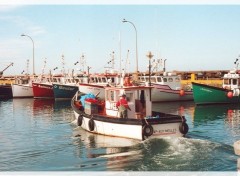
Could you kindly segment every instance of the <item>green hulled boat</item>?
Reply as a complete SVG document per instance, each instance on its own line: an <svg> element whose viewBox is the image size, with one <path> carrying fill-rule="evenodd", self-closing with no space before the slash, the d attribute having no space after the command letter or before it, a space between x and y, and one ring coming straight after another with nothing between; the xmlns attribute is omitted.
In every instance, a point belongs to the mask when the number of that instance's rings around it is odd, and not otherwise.
<svg viewBox="0 0 240 176"><path fill-rule="evenodd" d="M240 99L239 95L237 96L233 96L233 90L230 90L222 88L206 85L192 82L193 94L194 102L197 104L212 104L231 103L240 103Z"/></svg>
<svg viewBox="0 0 240 176"><path fill-rule="evenodd" d="M240 103L240 76L238 70L237 72L237 67L235 69L226 74L224 74L223 79L222 87L216 87L198 83L192 82L193 95L194 101L197 104L215 104L234 103ZM234 63L237 65L236 63L237 61Z"/></svg>

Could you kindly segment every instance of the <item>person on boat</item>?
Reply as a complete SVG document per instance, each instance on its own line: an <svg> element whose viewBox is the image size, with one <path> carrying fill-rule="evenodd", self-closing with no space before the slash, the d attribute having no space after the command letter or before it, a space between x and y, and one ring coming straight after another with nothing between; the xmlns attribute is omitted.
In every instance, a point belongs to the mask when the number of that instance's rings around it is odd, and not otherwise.
<svg viewBox="0 0 240 176"><path fill-rule="evenodd" d="M120 118L127 118L127 110L128 108L131 112L130 106L129 108L128 103L126 99L126 95L125 94L121 94L123 95L120 95L120 98L116 105L116 106L118 109L119 115L120 113Z"/></svg>

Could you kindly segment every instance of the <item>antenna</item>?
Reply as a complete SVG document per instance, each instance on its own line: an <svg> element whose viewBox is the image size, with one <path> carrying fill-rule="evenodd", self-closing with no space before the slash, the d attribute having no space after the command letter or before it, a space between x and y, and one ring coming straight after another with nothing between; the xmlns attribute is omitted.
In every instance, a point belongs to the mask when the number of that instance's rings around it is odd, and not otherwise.
<svg viewBox="0 0 240 176"><path fill-rule="evenodd" d="M29 73L29 59L27 59L27 63L26 74L27 76Z"/></svg>
<svg viewBox="0 0 240 176"><path fill-rule="evenodd" d="M44 61L44 65L42 71L42 75L44 75L44 73L46 66L46 64L47 62L45 57Z"/></svg>
<svg viewBox="0 0 240 176"><path fill-rule="evenodd" d="M126 67L130 65L129 56L129 51L128 49L127 54L125 65L125 72L127 72L127 69L129 72L128 68L129 70L129 67Z"/></svg>
<svg viewBox="0 0 240 176"><path fill-rule="evenodd" d="M62 73L65 77L65 64L64 55L62 55Z"/></svg>
<svg viewBox="0 0 240 176"><path fill-rule="evenodd" d="M82 66L83 70L84 73L86 62L85 56L82 52L82 56L80 58L80 65Z"/></svg>
<svg viewBox="0 0 240 176"><path fill-rule="evenodd" d="M237 57L234 63L236 65L235 68L237 71L238 69L238 65L239 65L238 61L239 59ZM238 56L239 58L240 56L240 55Z"/></svg>

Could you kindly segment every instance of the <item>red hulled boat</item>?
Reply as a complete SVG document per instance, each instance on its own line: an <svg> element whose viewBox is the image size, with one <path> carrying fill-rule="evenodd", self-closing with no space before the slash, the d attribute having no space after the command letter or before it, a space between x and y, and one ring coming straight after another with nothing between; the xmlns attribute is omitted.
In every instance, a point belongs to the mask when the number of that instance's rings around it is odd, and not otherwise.
<svg viewBox="0 0 240 176"><path fill-rule="evenodd" d="M34 98L41 98L50 99L54 98L53 87L52 83L39 83L33 82L35 83L32 83L33 88L33 92Z"/></svg>

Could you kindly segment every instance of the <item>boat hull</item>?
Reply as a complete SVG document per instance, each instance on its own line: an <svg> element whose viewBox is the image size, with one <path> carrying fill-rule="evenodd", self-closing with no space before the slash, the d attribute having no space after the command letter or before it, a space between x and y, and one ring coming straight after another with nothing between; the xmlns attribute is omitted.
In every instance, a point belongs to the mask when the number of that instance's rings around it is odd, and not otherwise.
<svg viewBox="0 0 240 176"><path fill-rule="evenodd" d="M52 99L54 98L53 87L53 85L52 84L36 83L32 83L33 87L33 92L34 98Z"/></svg>
<svg viewBox="0 0 240 176"><path fill-rule="evenodd" d="M152 90L152 102L159 102L182 101L189 101L193 100L193 95L192 91L184 91L184 95L181 95L180 90L174 90L169 87L170 86L165 85L153 84L154 88Z"/></svg>
<svg viewBox="0 0 240 176"><path fill-rule="evenodd" d="M29 98L33 97L33 90L32 86L27 85L13 84L12 86L12 90L13 98Z"/></svg>
<svg viewBox="0 0 240 176"><path fill-rule="evenodd" d="M207 85L196 83L193 82L192 85L193 90L193 94L194 102L197 104L217 104L236 103L240 103L240 97L238 96L234 96L230 98L227 96L230 91L230 90L225 89L217 87Z"/></svg>
<svg viewBox="0 0 240 176"><path fill-rule="evenodd" d="M89 115L77 109L72 100L72 106L77 123L79 125L85 130L93 133L111 136L127 138L142 140L154 138L171 137L182 137L187 133L182 133L181 130L183 124L187 125L184 118L179 116L174 115L166 116L158 118L146 119L139 119L135 117L125 119L117 117L111 117L101 114L95 114ZM146 130L145 132L147 126L152 128L152 133L150 136L146 136ZM89 124L95 124L92 126ZM81 121L81 124L78 122Z"/></svg>
<svg viewBox="0 0 240 176"><path fill-rule="evenodd" d="M53 84L53 88L54 96L55 99L72 99L73 97L79 89L79 87L77 86L71 85L57 84Z"/></svg>
<svg viewBox="0 0 240 176"><path fill-rule="evenodd" d="M12 94L12 89L11 85L0 85L0 99L8 99L13 97Z"/></svg>

